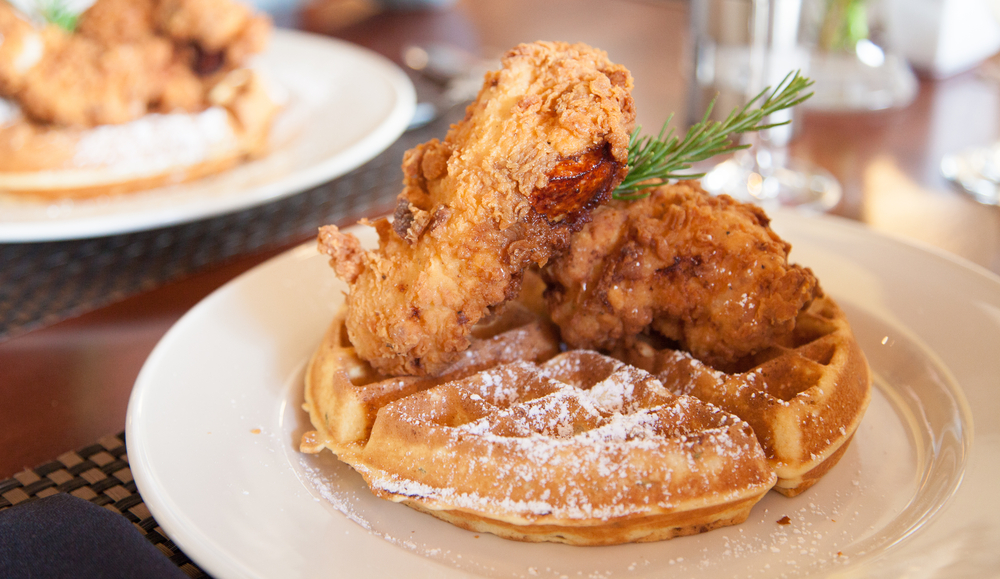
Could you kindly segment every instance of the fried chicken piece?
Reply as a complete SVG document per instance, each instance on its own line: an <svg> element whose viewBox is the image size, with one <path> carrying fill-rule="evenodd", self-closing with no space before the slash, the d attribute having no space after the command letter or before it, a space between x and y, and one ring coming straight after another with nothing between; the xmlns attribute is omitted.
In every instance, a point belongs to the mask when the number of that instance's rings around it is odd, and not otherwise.
<svg viewBox="0 0 1000 579"><path fill-rule="evenodd" d="M26 74L40 59L44 51L45 40L42 34L22 15L8 3L0 1L0 97L13 94L22 88Z"/></svg>
<svg viewBox="0 0 1000 579"><path fill-rule="evenodd" d="M66 35L57 42L50 42L41 61L28 72L23 86L16 96L24 112L35 120L69 126L89 127L104 124L117 124L132 121L148 112L148 103L156 98L159 73L170 62L171 50L169 43L153 41L115 45L106 49L88 38L77 35Z"/></svg>
<svg viewBox="0 0 1000 579"><path fill-rule="evenodd" d="M258 14L242 3L232 0L99 0L82 14L77 29L77 34L93 39L103 46L141 42L155 36L170 40L178 50L189 51L187 55L199 61L187 63L201 74L209 74L220 69L229 70L243 66L249 56L261 52L266 46L270 33L270 19L264 14Z"/></svg>
<svg viewBox="0 0 1000 579"><path fill-rule="evenodd" d="M319 238L320 250L330 255L335 272L349 284L347 329L357 352L382 374L436 374L468 347L471 328L506 301L517 296L524 270L532 264L542 264L568 247L569 234L585 222L592 208L604 202L625 175L630 132L634 123L631 76L625 68L610 62L604 52L579 44L540 42L516 46L502 60L502 69L488 73L476 101L468 107L464 120L452 126L444 140L433 140L408 151L403 160L404 185L392 223L384 218L373 223L380 239L378 250L363 252L357 240L331 226L322 229Z"/></svg>
<svg viewBox="0 0 1000 579"><path fill-rule="evenodd" d="M270 32L271 22L265 15L255 14L247 7L231 0L154 0L153 21L158 30L182 46L186 44L190 49L187 55L190 67L202 76L242 66L250 55L260 52L266 47Z"/></svg>
<svg viewBox="0 0 1000 579"><path fill-rule="evenodd" d="M173 38L190 42L198 45L208 52L219 52L224 50L241 36L246 33L254 16L249 8L239 3L201 0L159 0L156 4L155 19L159 28Z"/></svg>
<svg viewBox="0 0 1000 579"><path fill-rule="evenodd" d="M13 98L32 121L63 126L88 127L129 122L150 112L197 111L207 107L210 90L230 72L243 66L250 55L263 49L270 30L270 20L233 0L99 0L80 16L77 30L72 34L51 25L38 31L5 3L0 3L0 37L12 37L12 43L0 43L0 96Z"/></svg>
<svg viewBox="0 0 1000 579"><path fill-rule="evenodd" d="M89 38L104 46L142 41L156 34L153 19L154 2L150 0L99 0L79 16L75 33Z"/></svg>
<svg viewBox="0 0 1000 579"><path fill-rule="evenodd" d="M672 340L705 362L723 369L766 347L793 330L796 315L822 293L811 270L786 262L790 246L769 228L769 219L760 207L738 202L727 196L712 197L693 181L654 188L646 199L635 201L614 201L594 211L591 222L572 236L570 251L550 263L543 272L549 286L546 295L553 320L560 326L564 341L571 347L610 351L641 334L651 334Z"/></svg>
<svg viewBox="0 0 1000 579"><path fill-rule="evenodd" d="M133 77L141 77L149 93L144 105L147 110L156 112L195 111L205 106L206 82L195 71L192 54L196 50L185 41L180 42L162 33L154 16L154 10L160 4L152 0L100 0L81 15L75 36L91 39L106 50L113 50L120 45L141 46L155 42L165 44L168 48L168 60L148 65L154 74L135 73ZM154 48L150 45L146 52ZM233 63L233 68L241 63Z"/></svg>

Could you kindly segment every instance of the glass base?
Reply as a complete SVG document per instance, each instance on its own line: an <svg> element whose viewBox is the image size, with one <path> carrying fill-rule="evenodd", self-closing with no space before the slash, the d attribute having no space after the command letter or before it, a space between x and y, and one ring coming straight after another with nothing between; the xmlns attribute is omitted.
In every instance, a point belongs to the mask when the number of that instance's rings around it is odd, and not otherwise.
<svg viewBox="0 0 1000 579"><path fill-rule="evenodd" d="M814 51L810 58L808 76L816 82L813 87L814 95L801 106L809 109L833 111L874 110L904 107L912 102L917 95L918 83L915 75L905 60L893 54L886 54L870 42L866 44L859 43L858 55L850 52L832 53ZM861 48L869 47L868 53Z"/></svg>
<svg viewBox="0 0 1000 579"><path fill-rule="evenodd" d="M1000 205L1000 142L991 146L972 148L946 156L942 159L940 169L943 176L954 183L980 203L991 205Z"/></svg>
<svg viewBox="0 0 1000 579"><path fill-rule="evenodd" d="M810 164L794 160L785 160L779 163L774 163L774 154L767 149L758 149L753 155L744 150L709 171L702 179L702 187L713 194L727 194L740 201L753 203L766 207L792 207L811 212L826 212L833 208L840 200L842 193L839 183L828 171Z"/></svg>

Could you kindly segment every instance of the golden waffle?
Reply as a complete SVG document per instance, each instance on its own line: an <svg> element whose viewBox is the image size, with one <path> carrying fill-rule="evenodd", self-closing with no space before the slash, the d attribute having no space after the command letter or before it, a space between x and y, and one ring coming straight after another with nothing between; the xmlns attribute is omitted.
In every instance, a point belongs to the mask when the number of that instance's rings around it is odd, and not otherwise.
<svg viewBox="0 0 1000 579"><path fill-rule="evenodd" d="M326 447L339 456L347 445L362 444L366 441L378 410L390 402L450 380L454 380L495 365L519 360L538 361L548 359L559 352L558 332L548 320L538 313L543 306L541 295L543 287L537 275L525 275L524 289L518 301L508 303L491 321L477 325L473 330L471 347L441 375L432 377L388 377L379 374L357 356L344 327L346 308L340 311L329 328L306 370L303 408L309 413L312 425L316 430L305 433L299 446L303 452L317 453Z"/></svg>
<svg viewBox="0 0 1000 579"><path fill-rule="evenodd" d="M674 392L688 394L718 406L740 417L752 426L779 480L774 489L787 496L795 496L810 487L840 459L862 418L871 397L871 374L864 355L856 341L844 314L832 299L824 297L817 299L797 317L794 333L784 344L776 345L747 360L737 372L725 373L709 367L685 353L669 349L657 349L643 341L615 356L650 371Z"/></svg>
<svg viewBox="0 0 1000 579"><path fill-rule="evenodd" d="M467 529L525 541L551 541L582 545L654 541L744 522L754 504L771 488L776 479L749 425L732 415L689 396L675 396L648 373L592 351L567 351L540 365L529 362L508 363L396 400L380 410L366 445L347 448L339 457L360 472L376 496L403 503Z"/></svg>

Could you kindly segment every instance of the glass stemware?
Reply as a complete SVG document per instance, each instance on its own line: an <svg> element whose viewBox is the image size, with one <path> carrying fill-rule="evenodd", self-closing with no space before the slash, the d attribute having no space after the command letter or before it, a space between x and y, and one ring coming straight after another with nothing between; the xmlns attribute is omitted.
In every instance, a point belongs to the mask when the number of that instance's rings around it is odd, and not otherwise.
<svg viewBox="0 0 1000 579"><path fill-rule="evenodd" d="M943 156L940 164L941 174L978 202L987 205L1000 205L1000 140L988 146L972 147ZM1000 22L1000 0L991 0L987 3L994 19Z"/></svg>
<svg viewBox="0 0 1000 579"><path fill-rule="evenodd" d="M940 169L943 176L954 183L980 203L988 205L1000 205L1000 141L989 146L981 147L973 147L944 156L941 162Z"/></svg>
<svg viewBox="0 0 1000 579"><path fill-rule="evenodd" d="M800 39L803 44L810 47L810 76L815 82L815 95L803 105L806 109L832 111L867 111L908 106L916 96L918 85L916 77L906 60L895 50L898 43L896 19L892 18L890 0L804 0Z"/></svg>
<svg viewBox="0 0 1000 579"><path fill-rule="evenodd" d="M840 201L841 186L829 172L808 162L791 158L786 147L792 133L792 111L783 111L770 116L768 123L789 122L783 126L745 135L741 143L751 145L708 171L702 181L703 188L714 194L727 194L739 200L770 206L780 205L821 212L829 210ZM738 51L712 46L706 50L704 45L698 47L698 82L705 80L704 58L712 58L711 68L713 84L719 84L718 74L741 68L746 72L737 80L728 79L729 86L740 86L743 102L757 95L768 85L774 87L788 72L808 67L808 55L798 44L798 30L802 0L744 0L748 13L747 45ZM733 8L722 3L706 0L696 9L695 19L707 19L698 27L708 31L708 12L712 7ZM740 61L740 65L721 62L727 58ZM739 15L739 11L731 11L720 17Z"/></svg>

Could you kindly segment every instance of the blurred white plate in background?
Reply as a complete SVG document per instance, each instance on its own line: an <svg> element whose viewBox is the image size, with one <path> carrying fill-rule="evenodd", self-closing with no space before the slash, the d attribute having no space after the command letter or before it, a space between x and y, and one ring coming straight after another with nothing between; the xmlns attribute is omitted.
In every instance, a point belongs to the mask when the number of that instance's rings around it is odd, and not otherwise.
<svg viewBox="0 0 1000 579"><path fill-rule="evenodd" d="M214 176L182 184L119 196L49 203L0 195L0 242L29 242L94 237L168 226L240 210L307 190L351 171L381 153L400 136L412 118L415 105L414 87L405 73L388 60L365 49L344 41L278 28L267 50L252 63L288 100L276 119L271 136L271 151L263 157Z"/></svg>

